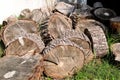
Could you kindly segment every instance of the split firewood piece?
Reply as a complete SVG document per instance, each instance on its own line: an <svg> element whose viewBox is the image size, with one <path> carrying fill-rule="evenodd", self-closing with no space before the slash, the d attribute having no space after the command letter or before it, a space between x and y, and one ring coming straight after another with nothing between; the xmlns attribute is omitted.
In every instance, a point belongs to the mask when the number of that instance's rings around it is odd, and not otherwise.
<svg viewBox="0 0 120 80"><path fill-rule="evenodd" d="M49 11L46 10L48 9L43 9L45 8L41 9L34 9L31 13L31 19L37 23L39 24L51 15Z"/></svg>
<svg viewBox="0 0 120 80"><path fill-rule="evenodd" d="M72 5L64 2L58 2L56 6L55 5L55 10L60 11L58 12L65 14L63 15L68 15L73 12L73 11L75 7L75 6ZM62 7L61 8L61 6L62 6Z"/></svg>
<svg viewBox="0 0 120 80"><path fill-rule="evenodd" d="M95 53L96 57L102 57L106 55L108 51L108 47L107 40L105 34L103 30L103 26L102 26L98 24L97 24L95 20L85 19L81 20L79 20L76 26L76 30L78 31L82 31L81 30L88 36L92 43L93 50Z"/></svg>
<svg viewBox="0 0 120 80"><path fill-rule="evenodd" d="M116 44L112 44L111 49L112 53L115 55L115 59L116 61L120 61L120 43L114 43Z"/></svg>
<svg viewBox="0 0 120 80"><path fill-rule="evenodd" d="M45 21L42 23L41 24L40 29L40 33L42 37L42 41L43 40L45 44L47 44L53 39L58 38L64 34L62 33L68 29L72 29L72 21L67 17L61 14L56 12L56 13L53 14L49 19L50 20Z"/></svg>
<svg viewBox="0 0 120 80"><path fill-rule="evenodd" d="M7 46L9 43L10 42L15 39L27 33L33 33L37 34L38 30L37 27L38 29L38 27L35 22L27 20L19 20L11 24L9 24L5 26L7 28L4 29L2 37L5 44Z"/></svg>
<svg viewBox="0 0 120 80"><path fill-rule="evenodd" d="M26 54L31 54L35 55L36 53L40 53L44 48L45 47L43 41L42 42L41 37L36 34L27 34L23 36L18 38L11 42L10 43L6 49L6 55L11 55L24 56Z"/></svg>
<svg viewBox="0 0 120 80"><path fill-rule="evenodd" d="M44 59L44 73L48 76L52 77L53 78L59 79L60 78L64 78L70 76L71 76L76 73L76 71L80 70L83 66L84 62L84 54L83 49L84 48L80 47L69 40L67 39L56 39L51 42L50 43L43 51Z"/></svg>
<svg viewBox="0 0 120 80"><path fill-rule="evenodd" d="M37 56L32 56L31 58L27 59L22 58L15 56L6 56L0 59L0 79L3 80L29 80L29 78L34 74L33 70L34 72L36 65L40 64L39 63L40 56L39 55ZM39 75L42 71L42 69L41 67L41 72L39 69ZM40 76L38 76L36 77L40 79ZM33 80L37 80L39 79L35 79Z"/></svg>
<svg viewBox="0 0 120 80"><path fill-rule="evenodd" d="M83 48L84 55L85 57L85 61L86 63L93 59L94 56L92 50L91 43L88 37L81 31L78 32L74 30L66 30L63 34L61 38L64 39L68 39L72 42L73 42L79 46Z"/></svg>

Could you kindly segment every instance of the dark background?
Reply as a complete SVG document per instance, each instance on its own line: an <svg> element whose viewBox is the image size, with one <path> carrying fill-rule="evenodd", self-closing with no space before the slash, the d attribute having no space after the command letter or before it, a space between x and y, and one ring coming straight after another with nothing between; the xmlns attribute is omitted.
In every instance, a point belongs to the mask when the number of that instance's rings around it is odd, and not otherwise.
<svg viewBox="0 0 120 80"><path fill-rule="evenodd" d="M87 0L88 4L88 5L93 6L93 3L98 2L102 2L103 6L103 7L112 9L113 10L117 13L118 16L120 16L120 0Z"/></svg>

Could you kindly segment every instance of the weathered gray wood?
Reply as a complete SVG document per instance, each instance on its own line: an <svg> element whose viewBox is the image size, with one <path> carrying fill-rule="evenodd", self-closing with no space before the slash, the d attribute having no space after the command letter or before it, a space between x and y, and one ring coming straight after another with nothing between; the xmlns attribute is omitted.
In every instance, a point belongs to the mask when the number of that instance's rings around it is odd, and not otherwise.
<svg viewBox="0 0 120 80"><path fill-rule="evenodd" d="M87 19L80 19L77 24L76 29L78 32L80 30L81 32L81 30L88 36L92 43L93 49L94 52L97 57L102 57L106 55L108 51L108 46L106 37L101 25L97 24L95 20Z"/></svg>
<svg viewBox="0 0 120 80"><path fill-rule="evenodd" d="M50 43L43 51L44 59L45 59L44 62L44 70L45 68L44 73L48 76L49 76L53 78L59 79L60 78L64 78L72 75L76 73L76 71L80 70L83 66L84 62L84 53L82 47L80 49L80 47L69 40L67 39L56 39L58 40L54 40L51 42Z"/></svg>
<svg viewBox="0 0 120 80"><path fill-rule="evenodd" d="M56 10L64 14L64 15L68 15L73 12L73 11L75 7L75 6L68 4L64 2L58 2L56 6L55 7Z"/></svg>
<svg viewBox="0 0 120 80"><path fill-rule="evenodd" d="M40 55L36 56L32 56L31 58L27 59L22 58L14 56L6 56L0 59L0 79L3 80L29 80L29 79L34 73L34 72L36 65L40 64L39 63L40 57ZM40 76L37 77L40 78ZM33 79L36 80L38 79Z"/></svg>
<svg viewBox="0 0 120 80"><path fill-rule="evenodd" d="M2 34L2 38L6 46L10 43L9 42L27 33L33 33L37 34L38 30L37 28L38 28L37 24L35 22L27 20L19 20L15 22L10 24L6 25L4 30Z"/></svg>
<svg viewBox="0 0 120 80"><path fill-rule="evenodd" d="M116 61L120 61L120 43L115 43L111 45L111 50L114 55L115 55L115 59Z"/></svg>
<svg viewBox="0 0 120 80"><path fill-rule="evenodd" d="M41 24L40 28L40 32L42 39L45 43L46 44L50 42L52 40L58 38L64 34L62 33L68 29L72 29L72 21L67 17L61 14L56 12L57 13L55 13L46 21L42 23Z"/></svg>
<svg viewBox="0 0 120 80"><path fill-rule="evenodd" d="M6 55L10 55L23 56L26 54L30 53L34 55L37 53L43 52L42 51L44 48L45 47L43 41L42 42L41 37L35 34L27 34L25 35L24 35L20 37L17 37L19 38L12 40L14 41L11 41L6 50Z"/></svg>

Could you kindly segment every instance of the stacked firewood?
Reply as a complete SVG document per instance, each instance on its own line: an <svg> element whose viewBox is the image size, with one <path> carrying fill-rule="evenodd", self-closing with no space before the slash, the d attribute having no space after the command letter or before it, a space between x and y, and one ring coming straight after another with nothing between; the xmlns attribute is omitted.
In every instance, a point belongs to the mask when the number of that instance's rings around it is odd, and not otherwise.
<svg viewBox="0 0 120 80"><path fill-rule="evenodd" d="M6 48L5 51L5 56L0 60L0 64L4 63L4 65L0 65L0 78L3 80L9 79L12 80L39 80L44 79L40 76L44 74L54 79L62 79L66 77L72 76L74 74L79 70L86 64L91 61L94 57L102 57L106 55L108 50L108 47L105 34L105 26L101 23L91 18L91 16L90 12L91 8L88 6L86 6L88 10L84 11L81 11L81 8L76 8L76 6L71 4L68 4L63 2L59 2L52 11L48 11L43 9L36 9L32 11L31 12L28 8L22 11L19 19L13 18L9 18L6 23L4 27L1 31L2 40L4 43ZM7 75L11 73L13 75ZM7 69L4 71L2 70ZM5 65L10 65L8 66Z"/></svg>

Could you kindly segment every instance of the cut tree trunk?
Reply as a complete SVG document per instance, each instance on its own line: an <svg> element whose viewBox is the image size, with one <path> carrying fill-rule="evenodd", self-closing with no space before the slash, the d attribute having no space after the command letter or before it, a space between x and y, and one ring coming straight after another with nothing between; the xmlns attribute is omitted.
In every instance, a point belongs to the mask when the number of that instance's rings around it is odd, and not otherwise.
<svg viewBox="0 0 120 80"><path fill-rule="evenodd" d="M115 60L120 62L120 43L115 43L113 44L112 44L111 49L112 53L115 55Z"/></svg>
<svg viewBox="0 0 120 80"><path fill-rule="evenodd" d="M38 30L37 31L38 26L32 21L26 20L19 20L15 22L10 24L6 25L2 35L3 41L5 43L6 47L9 43L10 42L15 39L27 33L33 33L37 34Z"/></svg>
<svg viewBox="0 0 120 80"><path fill-rule="evenodd" d="M16 56L6 56L0 59L0 79L3 80L29 80L29 79L34 73L34 72L36 65L38 65L39 64L40 56L32 56L32 57L28 59L24 59ZM34 78L33 80L40 80L40 76L36 75L38 76L35 78L39 78L37 79ZM42 67L39 72L39 75L42 71Z"/></svg>
<svg viewBox="0 0 120 80"><path fill-rule="evenodd" d="M83 19L80 19L77 24L76 27L76 31L81 31L81 30L88 36L92 43L93 50L95 53L96 57L102 57L106 55L108 51L108 46L105 34L103 29L105 29L104 26L102 26L95 21L96 20L85 19L81 20Z"/></svg>
<svg viewBox="0 0 120 80"><path fill-rule="evenodd" d="M43 41L40 39L42 38L35 34L27 34L23 36L18 38L13 41L12 40L6 49L6 55L11 55L24 56L26 54L32 53L34 56L36 53L40 53L44 48L45 47Z"/></svg>
<svg viewBox="0 0 120 80"><path fill-rule="evenodd" d="M120 17L113 17L115 18L111 18L110 21L111 28L113 33L120 33Z"/></svg>
<svg viewBox="0 0 120 80"><path fill-rule="evenodd" d="M84 53L82 49L80 47L69 40L67 39L57 39L52 41L51 41L49 45L43 50L44 60L44 72L46 75L51 77L54 78L58 79L63 78L70 76L71 76L76 73L76 71L80 70L83 67L84 63Z"/></svg>
<svg viewBox="0 0 120 80"><path fill-rule="evenodd" d="M64 39L68 39L72 42L73 42L79 46L79 47L83 48L84 55L85 57L85 61L86 63L90 62L93 58L94 56L92 50L91 43L87 36L81 31L77 32L79 31L71 30L66 30L63 34L61 38Z"/></svg>
<svg viewBox="0 0 120 80"><path fill-rule="evenodd" d="M41 23L40 30L41 33L40 33L42 37L42 41L43 40L45 44L47 44L52 40L58 38L64 34L62 33L68 29L72 29L72 21L67 17L61 14L56 12L56 13L53 14L49 19L50 20L44 21L45 22Z"/></svg>

